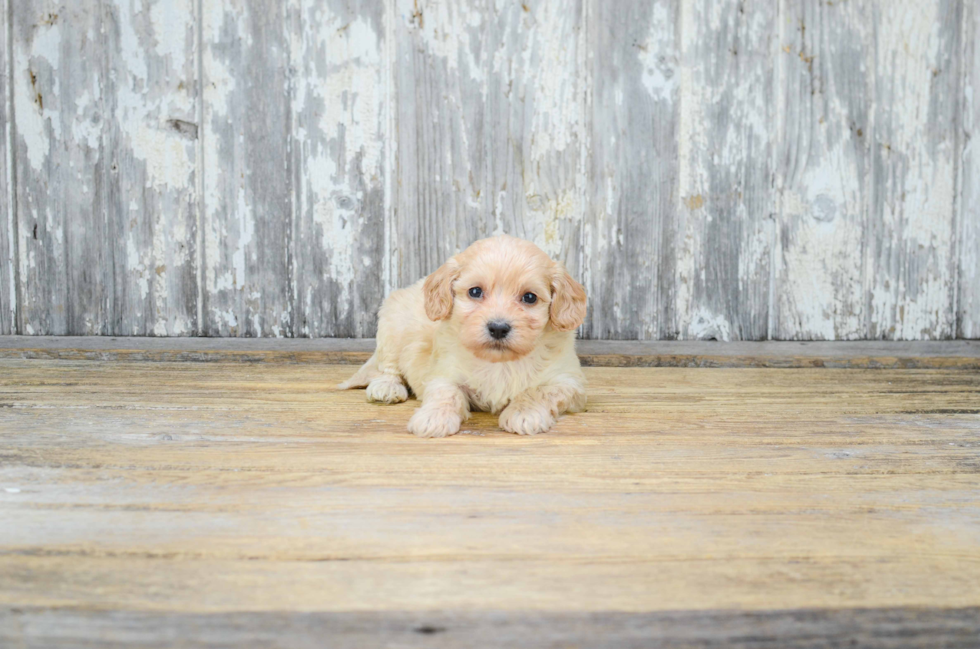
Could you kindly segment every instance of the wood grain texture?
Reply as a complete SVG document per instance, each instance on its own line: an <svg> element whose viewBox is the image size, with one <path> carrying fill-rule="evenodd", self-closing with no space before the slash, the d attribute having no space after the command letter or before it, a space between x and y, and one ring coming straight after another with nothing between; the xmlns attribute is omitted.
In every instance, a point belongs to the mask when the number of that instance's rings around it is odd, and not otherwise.
<svg viewBox="0 0 980 649"><path fill-rule="evenodd" d="M772 337L779 339L856 339L869 337L865 277L869 269L865 263L871 204L873 200L871 110L874 101L872 80L875 23L872 3L818 3L794 0L783 3L778 26L780 39L776 59L778 102L774 174L778 237L774 250Z"/></svg>
<svg viewBox="0 0 980 649"><path fill-rule="evenodd" d="M939 96L956 95L961 2L829 3L787 2L783 26L783 53L777 67L786 104L779 124L784 133L776 164L780 214L780 256L774 288L777 307L774 338L846 339L869 338L945 338L953 335L954 321L950 319L956 282L950 254L955 257L954 204L957 102L938 101Z"/></svg>
<svg viewBox="0 0 980 649"><path fill-rule="evenodd" d="M292 0L287 13L290 48L292 111L292 154L295 192L294 255L292 274L296 315L291 334L295 336L373 336L376 330L376 314L384 293L386 147L385 136L386 71L383 2L322 2L317 0Z"/></svg>
<svg viewBox="0 0 980 649"><path fill-rule="evenodd" d="M459 1L435 3L401 0L396 6L397 175L392 250L396 284L403 287L428 274L474 240L503 232L530 239L577 272L584 189L582 148L585 137L581 104L585 90L579 71L583 36L581 2L573 0L545 3Z"/></svg>
<svg viewBox="0 0 980 649"><path fill-rule="evenodd" d="M961 44L962 48L962 121L958 213L958 251L957 338L980 338L980 46L976 43L980 37L980 10L975 3L965 2L963 9Z"/></svg>
<svg viewBox="0 0 980 649"><path fill-rule="evenodd" d="M486 119L483 147L486 157L490 234L504 232L533 241L553 258L560 261L577 277L580 273L582 227L585 213L586 161L590 123L582 105L587 89L583 66L586 58L587 34L582 21L586 0L560 0L542 3L507 1L490 3L488 31L483 46L487 51L485 79Z"/></svg>
<svg viewBox="0 0 980 649"><path fill-rule="evenodd" d="M776 3L753 3L741 1L681 0L681 65L680 81L678 175L675 289L676 328L682 338L729 340L768 338L770 262L773 226L770 217L771 162L770 157L771 124L774 116L772 67L777 17Z"/></svg>
<svg viewBox="0 0 980 649"><path fill-rule="evenodd" d="M724 343L697 341L584 341L577 342L576 348L582 365L609 367L829 368L850 369L947 369L980 370L980 341L948 341L758 342L754 341ZM364 363L375 350L375 339L292 339L93 337L0 336L0 358L23 359L176 362L192 362Z"/></svg>
<svg viewBox="0 0 980 649"><path fill-rule="evenodd" d="M102 37L107 75L104 101L106 154L106 232L113 283L107 331L115 335L174 336L198 334L197 191L199 121L196 12L193 0L114 0L104 3L105 19Z"/></svg>
<svg viewBox="0 0 980 649"><path fill-rule="evenodd" d="M396 175L393 185L391 271L393 288L407 286L436 269L445 260L475 240L494 233L489 214L492 198L487 176L487 96L488 53L483 46L491 18L489 3L481 0L456 0L434 3L399 0L388 8L393 12L394 87L397 98L395 120L397 150Z"/></svg>
<svg viewBox="0 0 980 649"><path fill-rule="evenodd" d="M0 135L0 335L8 335L17 333L17 321L16 276L15 263L17 258L16 249L15 222L16 212L13 203L15 187L11 162L13 129L11 98L10 74L11 70L9 34L10 3L6 2L0 3L0 124L2 128Z"/></svg>
<svg viewBox="0 0 980 649"><path fill-rule="evenodd" d="M955 335L955 307L956 272L954 220L959 101L945 101L942 97L958 97L960 40L964 3L956 0L913 1L880 1L873 4L874 45L865 65L873 75L874 107L869 125L871 174L873 189L865 238L867 242L865 288L868 297L866 334L868 338L941 339Z"/></svg>
<svg viewBox="0 0 980 649"><path fill-rule="evenodd" d="M364 636L366 618L392 634L409 620L442 628L482 628L491 618L506 629L537 623L549 635L574 626L600 633L605 614L640 623L672 615L719 621L699 627L738 635L742 625L771 616L775 638L810 625L813 634L852 629L862 614L867 634L886 639L902 629L951 634L977 632L980 527L976 514L979 374L954 371L587 369L590 402L586 413L563 418L550 434L525 439L500 432L493 417L477 413L458 437L436 441L415 439L404 430L415 403L385 407L365 403L363 392L337 392L330 387L352 370L339 366L137 363L2 360L0 378L0 508L5 524L0 532L0 636L54 642L54 628L83 638L100 628L116 642L138 643L136 620L146 620L144 641L183 616L196 642L207 615L224 629L244 610L261 614L274 625L303 614L341 635ZM246 624L239 637L262 629ZM351 626L335 629L345 613Z"/></svg>
<svg viewBox="0 0 980 649"><path fill-rule="evenodd" d="M203 62L203 129L204 182L202 240L204 334L216 336L284 336L293 330L294 302L292 293L294 181L291 156L290 45L286 29L286 6L275 0L202 0Z"/></svg>
<svg viewBox="0 0 980 649"><path fill-rule="evenodd" d="M589 23L591 86L590 99L592 129L589 184L590 220L586 227L584 243L586 258L581 274L590 296L590 312L583 330L584 337L657 339L679 337L674 325L676 319L674 270L677 209L678 107L681 62L678 31L680 3L675 1L639 2L588 2L595 9Z"/></svg>
<svg viewBox="0 0 980 649"><path fill-rule="evenodd" d="M113 275L105 216L107 158L104 149L103 89L106 83L102 12L96 0L63 3L55 0L13 0L12 7L13 91L16 139L14 157L17 182L18 258L21 330L28 334L108 334L107 322Z"/></svg>
<svg viewBox="0 0 980 649"><path fill-rule="evenodd" d="M177 336L374 336L377 310L386 292L421 278L477 238L505 232L531 239L570 268L591 293L583 337L600 339L839 340L980 338L980 223L975 156L978 9L964 0L869 0L865 2L656 0L652 2L473 0L175 0L9 0L0 62L10 79L2 112L10 169L0 168L5 219L0 227L0 333Z"/></svg>
<svg viewBox="0 0 980 649"><path fill-rule="evenodd" d="M178 646L187 649L222 647L266 649L322 647L326 637L334 649L381 647L454 649L503 646L530 649L580 646L639 649L716 649L721 646L739 649L762 649L776 646L786 649L811 649L816 646L857 646L869 649L974 649L976 642L978 609L862 609L840 610L809 609L758 613L731 611L628 613L602 611L585 615L533 612L504 614L500 612L350 613L235 613L201 614L15 609L0 609L0 639L28 649L61 648L67 643L80 648L140 647L150 649Z"/></svg>

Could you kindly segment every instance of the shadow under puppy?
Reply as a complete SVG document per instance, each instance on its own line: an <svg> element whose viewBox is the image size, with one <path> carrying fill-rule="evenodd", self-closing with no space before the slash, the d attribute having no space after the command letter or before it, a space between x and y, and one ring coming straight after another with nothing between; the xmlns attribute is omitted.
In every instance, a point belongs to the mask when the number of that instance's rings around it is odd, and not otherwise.
<svg viewBox="0 0 980 649"><path fill-rule="evenodd" d="M351 379L337 386L342 389L367 387L367 400L395 404L408 399L408 388L423 401L409 421L408 430L419 437L443 437L457 433L473 409L499 414L499 425L508 432L530 435L548 431L561 413L582 411L586 403L585 382L575 350L574 332L583 322L586 312L586 293L561 265L531 243L508 235L477 241L423 280L389 295L380 310L376 353Z"/></svg>

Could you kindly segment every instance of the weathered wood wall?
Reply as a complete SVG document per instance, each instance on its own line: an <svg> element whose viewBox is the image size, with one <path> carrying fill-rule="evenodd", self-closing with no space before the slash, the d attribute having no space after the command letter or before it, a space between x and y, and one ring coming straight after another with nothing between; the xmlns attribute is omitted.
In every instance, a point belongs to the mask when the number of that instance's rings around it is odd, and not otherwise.
<svg viewBox="0 0 980 649"><path fill-rule="evenodd" d="M504 231L534 240L582 279L592 298L585 338L849 339L980 338L980 147L971 139L980 121L980 10L972 0L525 0L1 0L0 59L4 136L0 145L0 333L55 334L263 336L372 336L377 308L386 292L416 280L473 239Z"/></svg>

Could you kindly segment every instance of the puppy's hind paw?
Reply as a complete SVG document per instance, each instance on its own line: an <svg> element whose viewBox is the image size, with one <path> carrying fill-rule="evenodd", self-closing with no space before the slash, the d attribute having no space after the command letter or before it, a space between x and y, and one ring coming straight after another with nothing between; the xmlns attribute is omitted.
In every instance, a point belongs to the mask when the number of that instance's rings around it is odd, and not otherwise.
<svg viewBox="0 0 980 649"><path fill-rule="evenodd" d="M367 399L370 401L391 404L400 403L406 401L408 397L408 390L399 378L390 375L386 375L373 379L367 387Z"/></svg>
<svg viewBox="0 0 980 649"><path fill-rule="evenodd" d="M534 435L546 432L555 424L555 419L546 408L520 408L512 404L503 410L499 418L499 425L504 431L522 435Z"/></svg>
<svg viewBox="0 0 980 649"><path fill-rule="evenodd" d="M442 438L458 433L463 419L455 412L423 406L415 411L408 424L408 431L419 437L430 438Z"/></svg>

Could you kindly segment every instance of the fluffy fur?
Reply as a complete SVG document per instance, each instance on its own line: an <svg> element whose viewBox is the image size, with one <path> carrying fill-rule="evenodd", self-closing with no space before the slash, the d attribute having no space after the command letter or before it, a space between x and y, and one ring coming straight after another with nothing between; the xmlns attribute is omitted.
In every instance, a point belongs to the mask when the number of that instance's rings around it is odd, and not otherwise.
<svg viewBox="0 0 980 649"><path fill-rule="evenodd" d="M585 383L574 347L574 332L583 322L586 311L586 292L563 268L532 243L508 236L480 240L449 260L430 276L387 297L380 311L376 354L340 389L367 387L367 400L394 404L408 399L410 389L423 402L409 421L408 430L421 437L443 437L457 433L472 409L499 414L499 425L508 432L531 435L548 431L561 413L581 411L586 404ZM512 329L502 341L493 338L487 325L491 322L508 324ZM532 305L523 299L528 292L537 297ZM482 290L479 299L469 295L473 287Z"/></svg>

